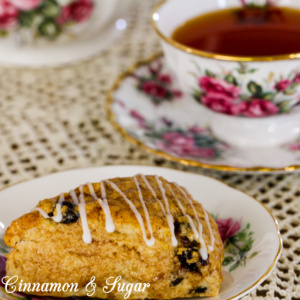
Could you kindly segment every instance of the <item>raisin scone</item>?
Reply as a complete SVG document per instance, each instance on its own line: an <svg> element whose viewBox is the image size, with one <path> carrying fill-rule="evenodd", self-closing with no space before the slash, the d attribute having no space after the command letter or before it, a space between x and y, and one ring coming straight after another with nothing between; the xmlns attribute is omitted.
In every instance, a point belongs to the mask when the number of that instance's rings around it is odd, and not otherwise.
<svg viewBox="0 0 300 300"><path fill-rule="evenodd" d="M120 291L116 288L109 293L104 292L103 287L107 286L107 279L121 277L120 283L151 283L143 292L132 292L128 299L169 299L174 298L218 295L222 279L223 246L216 223L200 203L194 201L188 192L177 184L169 182L161 177L138 175L134 177L109 179L96 183L89 183L54 198L41 201L33 211L12 222L5 234L5 243L14 249L7 256L7 265L6 269L8 277L18 275L18 282L31 283L78 283L78 291L30 292L35 295L60 297L87 296L86 286L94 275L96 287L92 297L111 299L124 299L125 291Z"/></svg>

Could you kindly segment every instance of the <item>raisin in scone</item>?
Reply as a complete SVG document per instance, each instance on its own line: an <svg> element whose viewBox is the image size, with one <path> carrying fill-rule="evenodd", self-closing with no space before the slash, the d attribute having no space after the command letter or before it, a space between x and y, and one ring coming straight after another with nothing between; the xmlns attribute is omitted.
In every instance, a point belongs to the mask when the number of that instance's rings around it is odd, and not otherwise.
<svg viewBox="0 0 300 300"><path fill-rule="evenodd" d="M138 175L134 177L109 179L98 183L89 183L57 197L41 201L33 211L12 222L5 234L5 243L14 249L7 256L7 276L18 276L18 280L28 283L78 283L78 291L54 292L36 292L30 293L41 296L67 297L87 295L86 286L90 281L91 277L95 276L96 290L92 297L115 299L124 299L124 292L115 289L107 294L103 290L108 278L121 276L121 283L151 283L143 292L132 292L129 299L169 299L173 298L218 295L222 279L223 246L216 223L200 203L194 201L185 189L158 176Z"/></svg>

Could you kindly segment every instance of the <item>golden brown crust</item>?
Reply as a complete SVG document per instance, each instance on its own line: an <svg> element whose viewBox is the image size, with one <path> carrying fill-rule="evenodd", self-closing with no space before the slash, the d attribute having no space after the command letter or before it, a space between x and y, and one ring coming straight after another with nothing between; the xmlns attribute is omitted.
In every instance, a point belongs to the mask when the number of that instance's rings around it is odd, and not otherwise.
<svg viewBox="0 0 300 300"><path fill-rule="evenodd" d="M138 175L141 191L149 213L155 241L154 247L150 247L145 244L140 226L135 215L119 193L105 182L105 188L111 213L116 229L113 233L108 233L105 228L105 215L98 201L93 198L87 185L83 186L84 198L86 205L88 223L92 237L92 244L85 244L82 239L82 232L81 219L69 224L56 223L51 219L46 219L36 210L12 222L11 226L7 229L4 239L6 244L14 249L7 256L7 275L12 276L16 275L26 283L78 283L80 292L43 293L32 293L37 295L61 297L78 296L86 296L85 286L90 281L92 276L96 277L97 290L93 297L116 299L124 299L124 293L119 293L115 290L108 294L104 293L102 288L106 285L106 279L120 275L128 283L150 283L150 287L145 289L145 293L132 293L129 299L139 299L148 298L167 299L183 297L204 296L217 296L222 279L222 273L223 247L216 224L209 214L209 220L215 239L214 251L209 251L209 259L205 263L201 258L198 250L200 245L196 240L186 218L182 213L169 187L170 186L196 225L193 209L187 200L175 185L161 178L169 204L170 211L174 218L177 239L179 243L177 247L172 247L171 233L165 216L158 202ZM133 177L111 179L133 203L143 218L148 238L150 237L142 205L138 195L138 191ZM208 246L211 242L209 228L205 220L205 215L201 204L193 200L194 205L203 228L203 239ZM47 213L56 215L55 207L58 201L59 197L41 201L38 206ZM154 176L147 176L147 180L153 188L158 198L164 203L158 184ZM97 195L101 197L101 187L99 183L94 183L93 187ZM72 198L66 192L65 197L66 201L72 203ZM74 206L74 213L76 216L78 208ZM79 195L79 188L74 191Z"/></svg>

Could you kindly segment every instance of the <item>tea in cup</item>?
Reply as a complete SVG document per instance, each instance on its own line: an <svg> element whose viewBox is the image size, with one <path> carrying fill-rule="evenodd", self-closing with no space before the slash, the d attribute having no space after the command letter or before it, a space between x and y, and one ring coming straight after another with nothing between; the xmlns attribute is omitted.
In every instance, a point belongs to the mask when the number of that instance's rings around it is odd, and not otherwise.
<svg viewBox="0 0 300 300"><path fill-rule="evenodd" d="M186 94L194 97L196 101L211 113L210 126L215 136L228 143L238 147L270 147L287 143L297 139L300 135L300 4L297 0L259 1L215 0L208 1L188 0L167 0L160 3L153 12L153 25L161 40L167 65L176 76L179 86Z"/></svg>

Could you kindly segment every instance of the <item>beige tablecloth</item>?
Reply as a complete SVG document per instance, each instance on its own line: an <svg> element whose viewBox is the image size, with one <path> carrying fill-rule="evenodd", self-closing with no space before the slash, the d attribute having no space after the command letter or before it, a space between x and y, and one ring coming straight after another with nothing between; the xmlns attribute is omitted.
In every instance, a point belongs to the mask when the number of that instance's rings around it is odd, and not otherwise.
<svg viewBox="0 0 300 300"><path fill-rule="evenodd" d="M105 109L106 93L120 73L130 66L137 60L145 58L160 50L159 42L150 25L150 12L154 2L150 0L137 0L134 10L129 18L129 27L125 34L116 44L94 58L69 66L52 69L41 69L37 70L0 67L0 188L19 181L45 175L54 172L74 168L115 164L137 164L152 165L175 168L208 175L222 180L231 185L256 197L269 207L278 220L283 239L283 253L275 269L265 282L243 299L284 299L293 300L300 299L300 271L299 267L300 257L299 221L300 209L300 174L272 175L251 175L222 173L181 166L180 164L167 161L144 151L124 140L108 121Z"/></svg>

